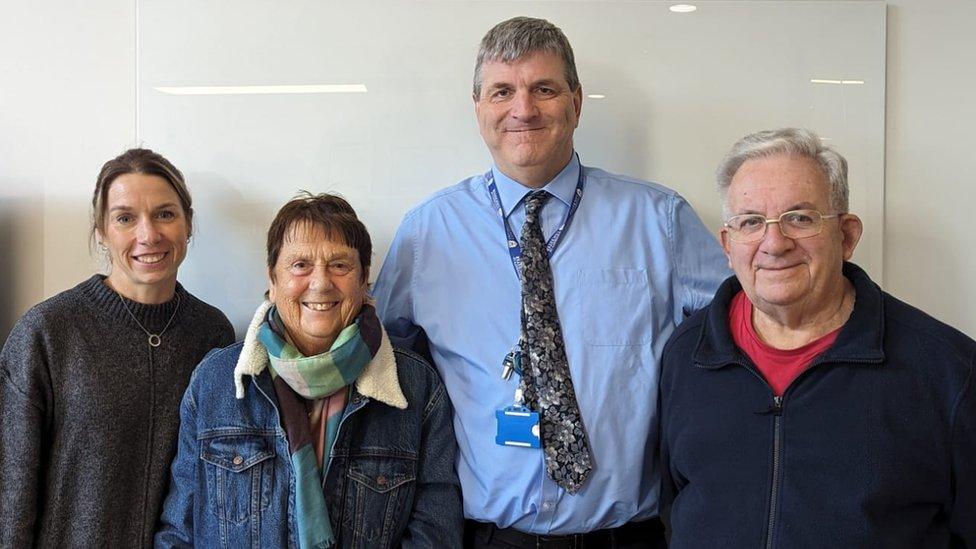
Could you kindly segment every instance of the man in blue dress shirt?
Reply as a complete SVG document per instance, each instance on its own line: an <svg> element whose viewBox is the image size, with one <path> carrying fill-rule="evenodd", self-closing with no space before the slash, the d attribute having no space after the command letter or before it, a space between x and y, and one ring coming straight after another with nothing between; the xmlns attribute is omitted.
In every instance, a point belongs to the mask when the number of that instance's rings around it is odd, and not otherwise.
<svg viewBox="0 0 976 549"><path fill-rule="evenodd" d="M658 505L660 475L656 461L658 364L665 341L685 316L707 304L727 272L721 248L686 201L669 188L580 165L571 141L581 113L582 94L569 41L557 27L544 20L519 17L497 24L482 40L475 69L473 99L480 132L495 162L490 171L438 192L406 214L374 287L379 313L395 345L428 349L455 406L455 427L460 450L457 466L463 493L467 547L534 547L551 543L607 547L655 547L663 544ZM503 377L503 361L518 355L523 315L517 236L526 221L526 196L539 189L550 193L536 216L548 248L552 290L575 399L572 405L583 425L589 453L582 483L569 487L550 478L543 450L525 443L497 444L497 412L516 403L520 374Z"/></svg>

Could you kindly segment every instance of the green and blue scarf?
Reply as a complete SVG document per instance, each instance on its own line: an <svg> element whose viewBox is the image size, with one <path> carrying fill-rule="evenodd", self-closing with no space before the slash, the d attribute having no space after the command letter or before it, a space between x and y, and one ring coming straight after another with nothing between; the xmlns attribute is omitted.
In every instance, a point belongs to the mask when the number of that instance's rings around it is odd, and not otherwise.
<svg viewBox="0 0 976 549"><path fill-rule="evenodd" d="M290 457L296 480L296 521L300 548L330 548L335 541L324 493L325 480L323 473L328 469L329 455L337 434L343 408L326 419L324 453L321 465L317 461L308 413L313 400L326 397L350 386L359 376L378 351L382 338L381 325L372 305L364 304L354 323L342 330L329 351L315 356L304 357L284 336L286 332L275 307L271 307L258 333L258 339L267 350L283 425L289 444Z"/></svg>

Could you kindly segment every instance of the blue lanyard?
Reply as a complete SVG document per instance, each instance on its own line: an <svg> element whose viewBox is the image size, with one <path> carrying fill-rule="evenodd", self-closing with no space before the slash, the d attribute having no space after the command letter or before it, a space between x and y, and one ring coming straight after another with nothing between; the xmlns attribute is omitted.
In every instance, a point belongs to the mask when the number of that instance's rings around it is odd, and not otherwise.
<svg viewBox="0 0 976 549"><path fill-rule="evenodd" d="M492 171L490 169L485 176L492 205L496 212L500 215L506 234L506 238L512 262L517 275L521 281L522 268L521 249L519 241L506 219ZM548 256L551 258L563 235L570 225L582 198L585 179L585 170L581 163L579 169L579 176L571 205L564 220L557 230L550 236L546 246Z"/></svg>

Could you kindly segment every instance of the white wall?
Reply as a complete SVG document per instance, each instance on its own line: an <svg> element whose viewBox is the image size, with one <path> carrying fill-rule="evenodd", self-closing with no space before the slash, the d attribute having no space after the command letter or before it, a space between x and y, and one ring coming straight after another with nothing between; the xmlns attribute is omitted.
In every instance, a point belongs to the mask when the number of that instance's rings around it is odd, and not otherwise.
<svg viewBox="0 0 976 549"><path fill-rule="evenodd" d="M58 2L30 3L3 0L0 21L0 259L0 342L12 324L29 306L77 283L95 269L87 251L88 211L86 207L98 168L105 159L135 144L135 15L134 0L103 0L91 3ZM976 258L969 234L976 190L968 180L976 173L976 136L968 129L976 119L976 105L969 97L976 84L971 58L976 48L976 35L970 31L976 16L976 3L966 0L890 0L888 11L887 102L884 273L886 287L900 297L976 337L976 294L968 283L976 277Z"/></svg>
<svg viewBox="0 0 976 549"><path fill-rule="evenodd" d="M885 284L888 291L976 338L976 246L972 235L976 230L976 104L972 96L976 86L976 2L969 0L890 0L888 10L888 46L886 116L886 207L884 253Z"/></svg>
<svg viewBox="0 0 976 549"><path fill-rule="evenodd" d="M135 131L135 9L133 0L100 0L96 2L25 2L5 0L0 4L0 202L0 343L4 340L14 321L33 304L75 284L92 273L94 265L88 253L89 200L100 165L107 159L134 145Z"/></svg>

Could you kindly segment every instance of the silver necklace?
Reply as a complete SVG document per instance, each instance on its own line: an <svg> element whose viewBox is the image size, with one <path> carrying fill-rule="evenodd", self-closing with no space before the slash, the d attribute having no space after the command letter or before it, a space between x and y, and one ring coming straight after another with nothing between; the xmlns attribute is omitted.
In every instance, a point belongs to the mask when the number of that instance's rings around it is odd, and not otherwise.
<svg viewBox="0 0 976 549"><path fill-rule="evenodd" d="M176 306L170 318L162 330L157 334L150 333L139 321L129 308L121 294L117 294L125 310L133 320L148 337L148 342L151 347L158 347L161 343L161 337L169 327L179 309L180 303L180 297L177 291L175 295L177 301Z"/></svg>

